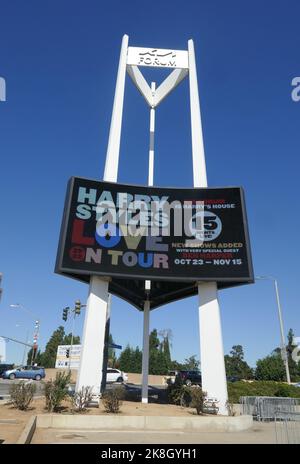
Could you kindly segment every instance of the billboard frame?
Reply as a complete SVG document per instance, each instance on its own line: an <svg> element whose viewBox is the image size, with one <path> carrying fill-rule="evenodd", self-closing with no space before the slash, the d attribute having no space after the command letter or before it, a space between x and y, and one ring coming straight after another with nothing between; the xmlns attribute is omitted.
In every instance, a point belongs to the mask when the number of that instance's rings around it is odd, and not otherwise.
<svg viewBox="0 0 300 464"><path fill-rule="evenodd" d="M72 176L69 180L66 192L66 197L64 207L56 262L54 271L58 274L70 277L83 282L89 282L90 276L95 275L102 277L111 278L146 280L157 281L182 282L208 282L227 283L230 285L218 285L218 288L226 288L241 284L254 283L254 275L252 258L250 246L250 240L244 190L241 186L211 187L199 187L192 189L188 187L181 188L173 187L155 187L136 184L132 184L124 183L120 184L116 182L100 181L96 179L90 179L79 176ZM105 184L119 186L138 187L150 190L162 189L179 190L205 190L228 189L239 189L241 200L241 207L243 222L243 228L245 235L245 247L248 265L248 277L236 277L232 278L228 277L217 278L211 277L206 278L190 277L183 278L179 277L156 276L144 274L126 274L118 272L108 273L104 271L92 272L85 270L76 270L62 266L63 256L67 235L68 219L70 214L74 184L76 179L95 182ZM83 275L87 276L86 279L79 277Z"/></svg>

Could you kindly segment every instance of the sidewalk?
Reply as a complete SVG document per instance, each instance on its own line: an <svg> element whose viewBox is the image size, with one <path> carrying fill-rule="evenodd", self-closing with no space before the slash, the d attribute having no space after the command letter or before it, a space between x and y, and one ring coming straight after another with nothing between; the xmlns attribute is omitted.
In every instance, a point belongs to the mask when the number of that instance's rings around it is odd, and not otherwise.
<svg viewBox="0 0 300 464"><path fill-rule="evenodd" d="M230 433L200 432L171 432L166 430L157 432L158 431L111 431L99 430L95 431L78 429L74 430L68 429L37 429L32 440L32 444L44 444L48 443L71 444L86 444L90 443L99 444L193 444L267 444L276 443L274 423L255 423L252 429L247 431Z"/></svg>

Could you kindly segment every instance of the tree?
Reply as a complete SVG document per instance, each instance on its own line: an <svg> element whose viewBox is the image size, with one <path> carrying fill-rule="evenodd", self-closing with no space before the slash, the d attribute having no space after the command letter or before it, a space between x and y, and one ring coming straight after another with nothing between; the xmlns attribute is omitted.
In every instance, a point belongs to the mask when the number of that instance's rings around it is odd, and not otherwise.
<svg viewBox="0 0 300 464"><path fill-rule="evenodd" d="M131 372L132 362L131 349L129 345L129 343L124 350L121 353L118 361L120 370L127 372Z"/></svg>
<svg viewBox="0 0 300 464"><path fill-rule="evenodd" d="M280 354L275 353L271 355L257 361L256 366L255 376L257 380L265 380L282 381L286 380L285 368Z"/></svg>
<svg viewBox="0 0 300 464"><path fill-rule="evenodd" d="M119 369L126 372L135 373L141 373L142 369L142 353L137 346L134 350L129 344L128 346L127 344L126 349L122 351L118 360Z"/></svg>
<svg viewBox="0 0 300 464"><path fill-rule="evenodd" d="M230 351L230 355L234 358L240 361L243 361L244 359L244 353L242 345L234 345L233 347L232 345L232 350Z"/></svg>
<svg viewBox="0 0 300 464"><path fill-rule="evenodd" d="M229 355L225 355L224 360L225 358L225 363L226 373L227 377L234 377L240 379L249 379L253 378L253 371L244 359L244 353L242 345L234 345L231 350Z"/></svg>
<svg viewBox="0 0 300 464"><path fill-rule="evenodd" d="M198 370L199 368L200 362L196 359L196 355L192 355L184 360L184 369L189 370Z"/></svg>
<svg viewBox="0 0 300 464"><path fill-rule="evenodd" d="M35 355L34 362L35 364L36 362L39 366L43 366L43 354L39 349ZM27 355L27 365L31 365L32 363L32 353L33 349L31 347Z"/></svg>
<svg viewBox="0 0 300 464"><path fill-rule="evenodd" d="M171 357L170 349L171 345L170 340L171 340L173 336L172 331L171 329L163 329L158 332L158 336L162 337L161 348L164 354L165 360L166 365L168 370L171 369L172 362Z"/></svg>
<svg viewBox="0 0 300 464"><path fill-rule="evenodd" d="M116 358L115 349L109 346L108 351L108 365L109 367L113 367L115 366ZM109 345L115 344L113 339L112 334L109 334Z"/></svg>
<svg viewBox="0 0 300 464"><path fill-rule="evenodd" d="M165 359L166 364L168 369L170 369L171 365L171 358L170 349L169 338L170 337L166 336L163 341L163 351Z"/></svg>
<svg viewBox="0 0 300 464"><path fill-rule="evenodd" d="M184 364L182 363L177 362L179 361L174 360L172 362L171 360L170 370L178 370L176 371L184 370L186 369Z"/></svg>
<svg viewBox="0 0 300 464"><path fill-rule="evenodd" d="M293 359L292 356L293 351L295 347L294 342L295 335L292 329L290 329L287 336L288 340L287 348L288 362L291 380L292 382L296 382L299 380L300 372L300 363L297 364Z"/></svg>
<svg viewBox="0 0 300 464"><path fill-rule="evenodd" d="M76 345L80 344L80 336L73 335L73 342L72 339L72 333L68 333L70 334L64 336L62 344L65 345L71 345L71 341L72 341L72 345Z"/></svg>
<svg viewBox="0 0 300 464"><path fill-rule="evenodd" d="M149 373L155 375L162 375L167 373L168 369L165 358L162 348L161 344L158 338L157 330L153 329L149 337Z"/></svg>
<svg viewBox="0 0 300 464"><path fill-rule="evenodd" d="M63 326L59 326L57 330L54 331L47 344L46 345L45 352L42 354L43 366L47 368L51 368L55 367L56 356L57 354L57 349L58 345L62 345L64 340L65 334L64 328Z"/></svg>
<svg viewBox="0 0 300 464"><path fill-rule="evenodd" d="M132 351L132 372L135 373L141 373L142 371L142 352L139 348L138 345L134 351Z"/></svg>
<svg viewBox="0 0 300 464"><path fill-rule="evenodd" d="M297 364L293 359L292 356L293 351L295 347L294 342L294 337L295 337L294 333L292 329L290 329L287 336L288 342L286 346L287 355L288 359L288 363L291 381L295 382L299 381L300 377L300 363ZM272 355L277 355L281 357L281 348L277 346L272 353ZM286 381L286 376L285 379Z"/></svg>

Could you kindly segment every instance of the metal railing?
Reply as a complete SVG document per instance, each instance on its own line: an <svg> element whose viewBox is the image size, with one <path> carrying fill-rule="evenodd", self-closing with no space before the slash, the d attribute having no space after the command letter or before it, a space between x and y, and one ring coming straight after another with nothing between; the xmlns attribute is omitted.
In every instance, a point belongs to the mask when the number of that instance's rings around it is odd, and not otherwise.
<svg viewBox="0 0 300 464"><path fill-rule="evenodd" d="M275 417L275 424L276 444L300 444L300 413L297 412L281 411L280 412L276 412Z"/></svg>
<svg viewBox="0 0 300 464"><path fill-rule="evenodd" d="M240 397L241 410L241 414L244 415L251 415L256 417L257 415L256 401L257 397L253 396L242 396L244 397Z"/></svg>
<svg viewBox="0 0 300 464"><path fill-rule="evenodd" d="M281 412L292 413L297 413L297 407L300 403L300 399L296 398L276 397L270 397L262 396L264 397L254 396L249 396L240 398L241 412L243 414L251 415L260 421L275 420L276 414Z"/></svg>

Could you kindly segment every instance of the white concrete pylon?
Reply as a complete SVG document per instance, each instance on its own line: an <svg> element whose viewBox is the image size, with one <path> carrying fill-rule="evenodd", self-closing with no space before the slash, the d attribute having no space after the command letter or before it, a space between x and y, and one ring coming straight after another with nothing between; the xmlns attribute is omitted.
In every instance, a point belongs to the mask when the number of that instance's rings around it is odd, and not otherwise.
<svg viewBox="0 0 300 464"><path fill-rule="evenodd" d="M92 276L90 280L89 293L86 309L84 326L83 331L82 348L76 386L76 391L78 391L83 387L88 386L92 387L92 393L97 397L100 393L100 389L102 378L102 368L105 330L108 295L108 282L97 276Z"/></svg>
<svg viewBox="0 0 300 464"><path fill-rule="evenodd" d="M149 360L149 338L150 316L150 304L149 300L144 301L143 322L143 346L142 369L142 403L148 403L148 382Z"/></svg>
<svg viewBox="0 0 300 464"><path fill-rule="evenodd" d="M89 292L85 316L82 341L82 350L76 386L76 392L83 386L88 386L92 387L93 394L99 397L102 378L103 356L105 347L105 331L107 316L108 299L109 295L108 290L109 280L101 278L98 276L91 276L90 281ZM121 48L117 78L110 130L103 181L117 182L121 133L123 105L126 73L126 66L128 43L128 36L124 34Z"/></svg>
<svg viewBox="0 0 300 464"><path fill-rule="evenodd" d="M217 293L217 287L216 282L198 283L199 311L199 323L200 341L201 363L202 390L207 393L207 397L212 397L218 399L219 414L228 415L228 410L226 404L228 399L226 375L224 357L222 334L220 312Z"/></svg>
<svg viewBox="0 0 300 464"><path fill-rule="evenodd" d="M148 383L149 361L149 337L150 315L150 302L146 300L144 304L143 319L143 342L142 365L142 403L148 403ZM151 106L150 113L150 126L149 149L148 183L149 186L153 186L154 176L154 150L155 128L155 108ZM151 287L151 281L147 280L145 282L145 291L150 293ZM156 86L155 82L151 82L151 88L152 96L154 99Z"/></svg>
<svg viewBox="0 0 300 464"><path fill-rule="evenodd" d="M214 397L218 400L219 414L228 415L227 404L228 398L225 365L221 324L220 311L217 292L217 284L214 282L207 283L198 283L200 344L201 362L202 388L209 397ZM207 179L205 157L200 108L200 102L198 88L196 66L193 40L188 40L189 66L190 96L191 118L193 171L194 187L207 187Z"/></svg>

